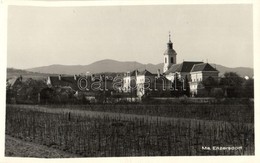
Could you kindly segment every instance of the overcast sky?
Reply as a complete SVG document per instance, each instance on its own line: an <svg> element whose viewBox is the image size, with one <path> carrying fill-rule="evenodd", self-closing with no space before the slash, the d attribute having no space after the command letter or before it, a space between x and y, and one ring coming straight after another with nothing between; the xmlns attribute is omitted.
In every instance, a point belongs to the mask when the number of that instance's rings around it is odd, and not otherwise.
<svg viewBox="0 0 260 163"><path fill-rule="evenodd" d="M173 46L177 53L177 62L188 61L206 61L230 67L253 67L253 30L252 5L166 5L164 6L118 6L78 7L39 7L17 6L9 6L8 11L8 67L21 68L29 68L54 64L77 65L86 65L102 59L111 59L121 61L136 61L142 63L150 63L157 64L163 62L163 54L166 49L166 44L168 41L168 32L171 31Z"/></svg>

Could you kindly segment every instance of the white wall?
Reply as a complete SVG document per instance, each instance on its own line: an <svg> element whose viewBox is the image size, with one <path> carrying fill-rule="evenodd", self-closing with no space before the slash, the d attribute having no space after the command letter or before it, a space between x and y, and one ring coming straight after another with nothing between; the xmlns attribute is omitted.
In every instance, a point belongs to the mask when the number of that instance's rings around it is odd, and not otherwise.
<svg viewBox="0 0 260 163"><path fill-rule="evenodd" d="M130 92L130 88L131 78L130 76L127 76L123 78L123 91L126 92Z"/></svg>

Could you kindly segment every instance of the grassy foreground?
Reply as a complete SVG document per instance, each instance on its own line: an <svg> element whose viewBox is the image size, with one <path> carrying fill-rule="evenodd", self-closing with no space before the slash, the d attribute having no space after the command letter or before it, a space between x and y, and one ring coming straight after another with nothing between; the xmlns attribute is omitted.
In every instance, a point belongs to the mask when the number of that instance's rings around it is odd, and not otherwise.
<svg viewBox="0 0 260 163"><path fill-rule="evenodd" d="M73 158L78 157L77 155L69 153L56 149L51 148L46 146L37 144L32 142L28 142L6 135L5 138L5 156L8 157L33 157L40 158L38 157L45 158Z"/></svg>
<svg viewBox="0 0 260 163"><path fill-rule="evenodd" d="M166 121L159 120L151 121L149 116L140 118L134 115L123 118L119 116L108 116L104 115L92 116L85 114L73 114L73 108L70 109L71 113L59 111L54 113L37 109L37 107L28 109L17 105L12 107L8 106L6 114L6 134L10 135L17 138L76 154L82 157L101 157L124 156L178 156L201 155L254 155L254 126L252 123L223 121L193 120L186 120L171 118ZM204 146L231 147L242 147L237 150L207 150L203 149ZM208 108L208 113L213 114L211 110Z"/></svg>

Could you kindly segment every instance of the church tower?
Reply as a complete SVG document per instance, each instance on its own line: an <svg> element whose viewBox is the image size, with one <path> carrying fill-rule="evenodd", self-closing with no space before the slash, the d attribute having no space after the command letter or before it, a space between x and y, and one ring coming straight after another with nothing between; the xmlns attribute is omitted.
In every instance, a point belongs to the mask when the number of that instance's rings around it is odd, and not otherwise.
<svg viewBox="0 0 260 163"><path fill-rule="evenodd" d="M169 42L167 44L167 49L164 53L164 66L163 70L164 74L173 64L176 64L176 56L177 54L173 48L173 45L171 41L171 35L169 32Z"/></svg>

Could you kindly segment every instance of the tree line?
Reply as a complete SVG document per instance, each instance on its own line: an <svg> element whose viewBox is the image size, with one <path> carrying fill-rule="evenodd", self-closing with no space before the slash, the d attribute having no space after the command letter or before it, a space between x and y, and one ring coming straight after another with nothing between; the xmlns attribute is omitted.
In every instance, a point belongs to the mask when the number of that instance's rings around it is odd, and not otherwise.
<svg viewBox="0 0 260 163"><path fill-rule="evenodd" d="M48 102L55 103L87 103L85 96L88 96L88 94L81 92L77 92L70 88L56 87L58 88L48 87L44 80L38 80L30 79L24 80L20 76L15 85L11 85L7 81L6 88L6 102L11 104L15 100L16 103L44 103ZM203 95L195 95L200 97L231 98L254 98L254 79L251 78L247 79L240 77L237 73L233 72L227 72L221 77L217 80L211 77L208 78L200 82L200 85L202 85L205 92ZM164 97L179 97L184 96L191 97L190 86L186 75L185 80L181 80L177 77L172 84L173 90L166 92L165 91L153 92L146 91L145 97L153 96ZM114 96L111 92L97 92L93 95L96 99L103 100L106 98L121 98L127 95L115 94L114 92Z"/></svg>
<svg viewBox="0 0 260 163"><path fill-rule="evenodd" d="M224 75L217 80L212 77L209 77L199 83L198 86L200 86L203 88L204 92L203 94L198 94L194 96L197 97L212 97L221 98L225 97L232 98L254 98L254 79L252 78L245 79L245 78L240 77L237 73L233 72L226 72ZM173 83L173 88L174 88L171 93L174 97L186 96L190 97L191 95L190 88L190 84L188 80L186 75L185 80L181 80L177 75Z"/></svg>

